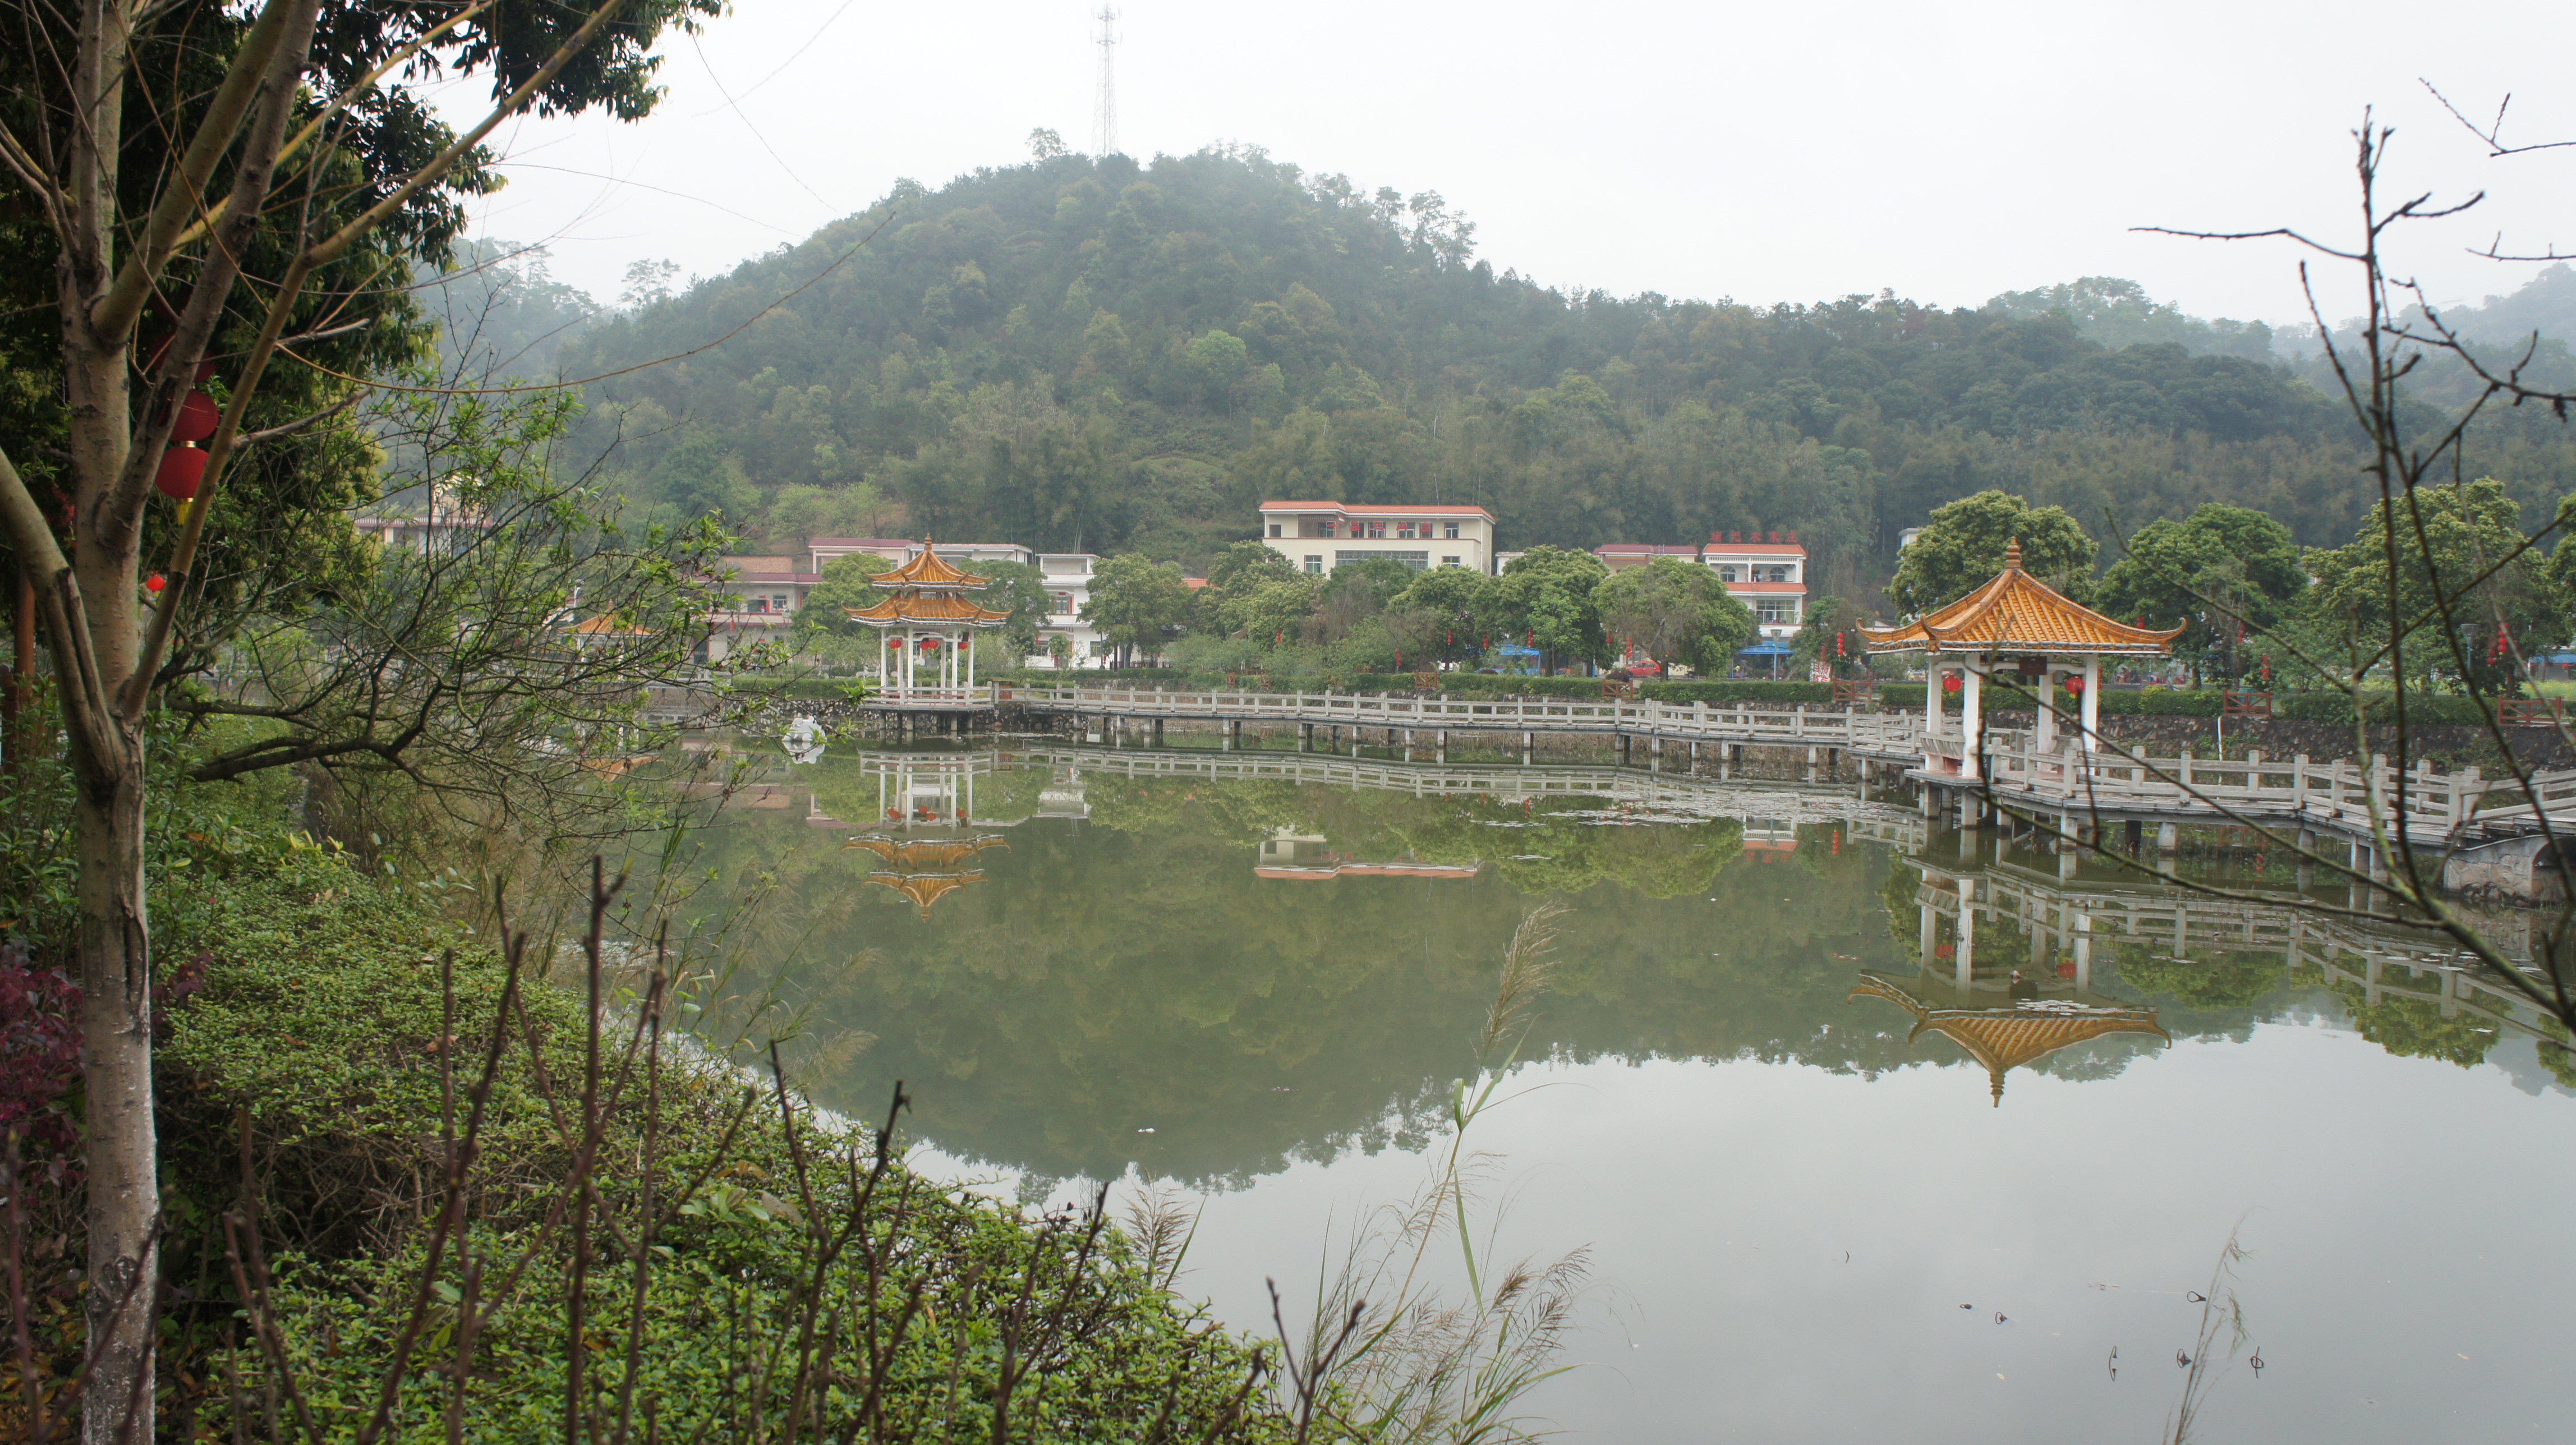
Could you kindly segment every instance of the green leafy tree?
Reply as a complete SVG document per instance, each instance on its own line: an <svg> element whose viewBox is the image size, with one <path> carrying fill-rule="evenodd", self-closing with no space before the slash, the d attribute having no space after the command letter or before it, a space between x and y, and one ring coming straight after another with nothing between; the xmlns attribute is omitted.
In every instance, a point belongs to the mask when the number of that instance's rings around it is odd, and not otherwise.
<svg viewBox="0 0 2576 1445"><path fill-rule="evenodd" d="M1656 557L1646 565L1613 572L1595 586L1591 601L1614 647L1625 640L1659 661L1681 661L1703 671L1722 671L1755 634L1757 625L1749 609L1729 594L1712 568L1676 557Z"/></svg>
<svg viewBox="0 0 2576 1445"><path fill-rule="evenodd" d="M2021 497L1992 488L1936 508L1914 542L1903 549L1889 595L1903 613L1921 616L1960 598L2002 571L2010 543L2019 541L2023 570L2079 602L2089 601L2096 546L2070 513L2057 506L2032 507Z"/></svg>
<svg viewBox="0 0 2576 1445"><path fill-rule="evenodd" d="M1214 611L1215 631L1220 636L1241 637L1264 648L1301 642L1316 612L1319 590L1314 579L1294 574L1283 577L1263 577L1258 580L1240 580L1227 590Z"/></svg>
<svg viewBox="0 0 2576 1445"><path fill-rule="evenodd" d="M1137 655L1155 656L1185 625L1191 613L1190 590L1177 563L1156 563L1139 553L1125 553L1105 559L1096 569L1080 617L1099 631L1120 666L1131 665Z"/></svg>
<svg viewBox="0 0 2576 1445"><path fill-rule="evenodd" d="M1441 567L1424 571L1394 601L1396 605L1435 620L1440 630L1437 655L1446 662L1481 657L1500 623L1501 608L1500 581L1492 575L1464 567Z"/></svg>
<svg viewBox="0 0 2576 1445"><path fill-rule="evenodd" d="M0 532L34 591L76 787L81 920L75 949L84 999L87 1320L84 1429L105 1440L154 1389L161 1208L152 1063L154 964L145 887L147 727L188 599L240 570L226 543L280 535L298 514L333 509L355 490L344 456L328 485L277 487L259 446L309 431L358 438L339 406L351 395L313 352L277 353L340 334L362 341L333 369L397 365L419 338L403 291L417 261L441 262L462 225L464 198L492 189L490 137L522 112L647 114L658 97L650 50L663 27L720 8L711 0L471 9L293 0L137 8L110 0L10 9L0 59L9 116L8 319L8 454L0 454ZM156 488L185 405L210 357L219 411L184 513L164 505ZM410 78L440 73L456 95L489 85L491 106L461 135L439 123ZM158 604L144 604L145 546L168 547Z"/></svg>
<svg viewBox="0 0 2576 1445"><path fill-rule="evenodd" d="M2422 486L2398 501L2393 587L2388 505L2373 506L2358 537L2341 548L2311 552L2306 561L2318 580L2308 599L2319 623L2348 641L2357 672L2399 670L2412 679L2475 683L2481 691L2507 691L2517 686L2509 657L2496 657L2495 638L2500 625L2526 651L2554 647L2569 637L2565 595L2546 556L2530 542L2519 525L2519 506L2501 483L2491 478L2466 483Z"/></svg>
<svg viewBox="0 0 2576 1445"><path fill-rule="evenodd" d="M887 595L875 587L872 579L892 568L885 560L862 552L831 558L821 569L818 579L795 614L794 627L799 633L853 636L872 631L849 619L849 611L873 606Z"/></svg>
<svg viewBox="0 0 2576 1445"><path fill-rule="evenodd" d="M1792 656L1803 665L1821 658L1833 666L1839 676L1866 667L1867 653L1855 629L1869 618L1868 611L1851 600L1828 593L1808 600L1800 628L1791 638ZM1843 635L1842 653L1838 657L1834 651L1836 634Z"/></svg>
<svg viewBox="0 0 2576 1445"><path fill-rule="evenodd" d="M988 588L973 595L978 604L988 609L1009 612L1009 620L979 642L979 656L987 667L1016 666L1038 650L1039 630L1051 606L1051 595L1041 570L1033 565L1003 561L978 562L970 570L988 581Z"/></svg>
<svg viewBox="0 0 2576 1445"><path fill-rule="evenodd" d="M2193 666L2196 676L2208 668L2233 678L2255 666L2256 647L2238 645L2240 639L2267 631L2279 623L2309 583L2301 551L2285 527L2259 512L2208 502L2183 520L2159 519L2133 533L2123 556L2104 572L2098 588L2099 605L2110 615L2156 627L2185 626L2174 646Z"/></svg>
<svg viewBox="0 0 2576 1445"><path fill-rule="evenodd" d="M652 475L653 495L679 518L712 516L747 521L758 509L759 495L721 439L712 429L700 427L691 429L666 453Z"/></svg>
<svg viewBox="0 0 2576 1445"><path fill-rule="evenodd" d="M1500 578L1495 619L1503 629L1502 641L1523 643L1540 649L1543 669L1551 673L1566 662L1600 662L1606 646L1601 619L1592 597L1610 571L1591 553L1540 545L1509 563Z"/></svg>

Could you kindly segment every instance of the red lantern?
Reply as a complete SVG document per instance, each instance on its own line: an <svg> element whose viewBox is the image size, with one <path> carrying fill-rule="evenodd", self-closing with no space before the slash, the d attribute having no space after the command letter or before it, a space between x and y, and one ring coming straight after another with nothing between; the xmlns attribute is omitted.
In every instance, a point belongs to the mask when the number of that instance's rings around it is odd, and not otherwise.
<svg viewBox="0 0 2576 1445"><path fill-rule="evenodd" d="M178 501L188 501L196 496L207 465L208 453L187 444L174 444L166 450L156 473L155 487L164 495Z"/></svg>
<svg viewBox="0 0 2576 1445"><path fill-rule="evenodd" d="M2085 681L2082 675L2070 675L2064 681L2063 685L2070 694L2079 695L2084 691Z"/></svg>
<svg viewBox="0 0 2576 1445"><path fill-rule="evenodd" d="M890 650L899 650L902 645L901 640L896 638L888 637L885 644L886 648Z"/></svg>
<svg viewBox="0 0 2576 1445"><path fill-rule="evenodd" d="M189 442L203 441L213 435L219 423L220 411L212 397L203 391L191 389L184 397L175 420L172 434L173 440Z"/></svg>
<svg viewBox="0 0 2576 1445"><path fill-rule="evenodd" d="M1945 959L1953 957L1955 952L1954 946L1950 944L1938 944L1934 951L1936 957Z"/></svg>
<svg viewBox="0 0 2576 1445"><path fill-rule="evenodd" d="M157 594L164 590L167 584L162 574L155 573L148 576L143 584L147 591Z"/></svg>
<svg viewBox="0 0 2576 1445"><path fill-rule="evenodd" d="M1962 680L1958 674L1944 674L1942 686L1945 692L1956 693L1960 691L1962 686Z"/></svg>

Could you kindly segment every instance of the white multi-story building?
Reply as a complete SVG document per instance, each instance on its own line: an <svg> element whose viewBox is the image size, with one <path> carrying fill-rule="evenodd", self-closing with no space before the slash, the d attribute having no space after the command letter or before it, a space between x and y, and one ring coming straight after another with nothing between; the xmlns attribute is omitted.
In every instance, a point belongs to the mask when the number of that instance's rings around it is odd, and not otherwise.
<svg viewBox="0 0 2576 1445"><path fill-rule="evenodd" d="M816 537L808 540L807 547L814 572L819 573L828 562L842 556L857 554L873 555L893 568L907 563L922 552L924 543L910 539ZM1030 548L1016 544L958 544L942 542L937 545L941 556L968 570L975 561L999 561L1030 565L1035 555Z"/></svg>
<svg viewBox="0 0 2576 1445"><path fill-rule="evenodd" d="M1100 633L1079 615L1088 598L1088 589L1100 558L1088 553L1053 554L1038 553L1035 561L1049 594L1049 605L1038 636L1038 655L1030 660L1034 665L1053 665L1052 640L1063 636L1072 646L1066 665L1074 667L1105 665L1106 659L1095 655Z"/></svg>
<svg viewBox="0 0 2576 1445"><path fill-rule="evenodd" d="M1612 572L1644 566L1661 557L1673 557L1693 561L1698 561L1701 549L1692 545L1671 545L1632 543L1611 543L1595 547L1594 554Z"/></svg>
<svg viewBox="0 0 2576 1445"><path fill-rule="evenodd" d="M1371 505L1324 501L1264 501L1259 507L1263 541L1303 571L1320 575L1346 563L1385 556L1418 570L1456 565L1487 573L1493 569L1494 516L1479 506L1429 504Z"/></svg>
<svg viewBox="0 0 2576 1445"><path fill-rule="evenodd" d="M1793 532L1713 532L1708 543L1700 549L1700 561L1715 571L1730 593L1754 612L1760 638L1767 642L1776 638L1784 642L1800 628L1807 591L1805 572L1808 554Z"/></svg>

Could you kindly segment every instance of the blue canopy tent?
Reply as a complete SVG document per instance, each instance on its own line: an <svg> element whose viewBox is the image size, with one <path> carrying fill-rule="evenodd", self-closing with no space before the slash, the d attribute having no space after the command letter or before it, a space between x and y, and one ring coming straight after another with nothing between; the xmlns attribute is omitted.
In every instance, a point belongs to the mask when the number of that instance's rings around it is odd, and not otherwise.
<svg viewBox="0 0 2576 1445"><path fill-rule="evenodd" d="M1503 643L1488 649L1488 656L1499 671L1517 673L1535 671L1537 660L1541 654L1538 648L1517 644Z"/></svg>
<svg viewBox="0 0 2576 1445"><path fill-rule="evenodd" d="M1738 657L1766 659L1770 662L1773 680L1779 678L1779 662L1792 654L1792 647L1786 639L1774 638L1764 638L1738 651Z"/></svg>

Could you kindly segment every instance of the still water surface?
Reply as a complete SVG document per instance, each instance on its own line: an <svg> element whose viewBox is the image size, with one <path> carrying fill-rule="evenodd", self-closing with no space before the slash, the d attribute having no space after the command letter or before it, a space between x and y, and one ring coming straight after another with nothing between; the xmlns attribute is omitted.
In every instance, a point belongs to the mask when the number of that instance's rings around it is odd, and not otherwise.
<svg viewBox="0 0 2576 1445"><path fill-rule="evenodd" d="M1506 1254L1590 1249L1593 1282L1567 1373L1528 1402L1575 1438L1609 1441L1840 1439L2152 1441L2172 1410L2214 1263L2233 1229L2247 1250L2236 1284L2250 1334L2202 1417L2205 1441L2492 1441L2564 1434L2571 1271L2556 1222L2576 1190L2576 1111L2566 1054L2469 1006L2442 1006L2442 974L2389 963L2374 996L2361 936L2312 943L2294 968L2269 916L2187 916L2185 941L2118 932L2126 919L2172 919L2174 894L1979 838L1926 834L1910 812L1828 789L1652 782L1637 774L1365 764L1251 760L1198 753L827 751L790 766L769 746L761 778L701 839L706 867L777 879L763 927L812 1017L808 1062L821 1103L872 1118L905 1079L926 1169L1057 1203L1085 1181L1179 1181L1201 1209L1185 1285L1240 1328L1267 1328L1266 1276L1299 1302L1357 1219L1420 1188L1514 924L1541 897L1573 905L1506 1104L1478 1121L1470 1142L1498 1158L1481 1214ZM2207 864L2289 894L2288 872L2243 858ZM2059 1016L2015 1005L2013 970L2039 995L2089 1009ZM1958 927L1961 886L1995 913Z"/></svg>

